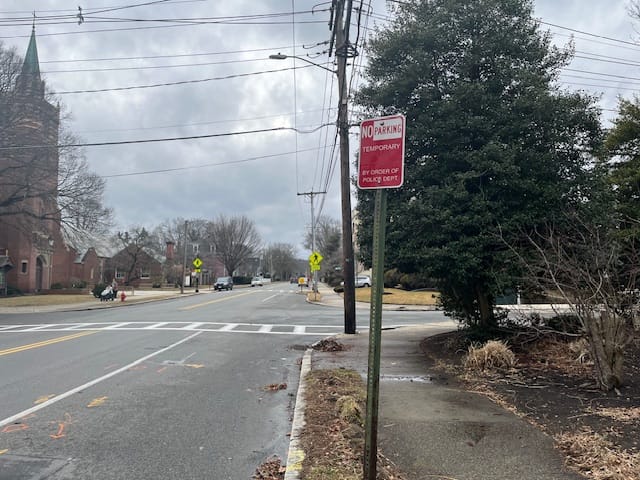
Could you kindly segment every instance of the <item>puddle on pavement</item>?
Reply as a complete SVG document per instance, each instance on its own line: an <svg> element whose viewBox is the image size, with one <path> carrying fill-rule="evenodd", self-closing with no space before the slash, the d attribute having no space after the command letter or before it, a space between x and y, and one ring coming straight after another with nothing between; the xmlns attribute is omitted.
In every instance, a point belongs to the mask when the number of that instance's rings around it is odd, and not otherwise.
<svg viewBox="0 0 640 480"><path fill-rule="evenodd" d="M432 377L428 376L413 376L391 375L381 375L380 378L381 381L394 381L405 382L426 383L433 383Z"/></svg>

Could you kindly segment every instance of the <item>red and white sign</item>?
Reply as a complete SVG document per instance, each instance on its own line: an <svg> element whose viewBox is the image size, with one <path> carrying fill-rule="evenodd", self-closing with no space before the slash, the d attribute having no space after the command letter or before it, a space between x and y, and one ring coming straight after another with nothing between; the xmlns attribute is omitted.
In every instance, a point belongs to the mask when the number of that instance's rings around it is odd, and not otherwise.
<svg viewBox="0 0 640 480"><path fill-rule="evenodd" d="M360 128L360 151L358 167L358 188L363 189L397 188L402 186L404 178L404 154L405 118L402 114L384 117L362 121Z"/></svg>

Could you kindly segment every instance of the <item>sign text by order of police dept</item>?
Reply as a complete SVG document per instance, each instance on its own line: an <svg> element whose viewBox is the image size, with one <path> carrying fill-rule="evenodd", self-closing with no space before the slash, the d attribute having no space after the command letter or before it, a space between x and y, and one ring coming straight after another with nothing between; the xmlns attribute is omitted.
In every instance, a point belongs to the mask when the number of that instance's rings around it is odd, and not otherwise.
<svg viewBox="0 0 640 480"><path fill-rule="evenodd" d="M404 177L404 152L405 118L402 114L362 121L360 131L360 152L358 166L358 188L363 189L397 188L403 185Z"/></svg>

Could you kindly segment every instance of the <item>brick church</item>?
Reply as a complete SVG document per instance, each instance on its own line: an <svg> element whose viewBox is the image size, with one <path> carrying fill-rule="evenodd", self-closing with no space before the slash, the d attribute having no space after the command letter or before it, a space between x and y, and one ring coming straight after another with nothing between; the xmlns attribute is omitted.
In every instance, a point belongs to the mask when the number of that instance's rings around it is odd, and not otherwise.
<svg viewBox="0 0 640 480"><path fill-rule="evenodd" d="M6 104L2 105L0 129L0 294L9 290L18 290L24 292L37 292L49 290L53 286L69 286L85 283L89 285L101 280L104 259L99 258L93 249L80 253L66 244L61 233L59 208L57 199L59 159L58 134L60 119L59 107L48 102L45 96L45 83L41 78L34 27L31 35L22 68L15 80L14 88L6 97Z"/></svg>

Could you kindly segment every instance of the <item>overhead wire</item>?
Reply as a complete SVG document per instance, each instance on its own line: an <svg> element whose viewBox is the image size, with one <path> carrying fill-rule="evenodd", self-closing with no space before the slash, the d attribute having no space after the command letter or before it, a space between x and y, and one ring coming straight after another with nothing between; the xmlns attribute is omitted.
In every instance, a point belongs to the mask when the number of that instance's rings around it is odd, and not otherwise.
<svg viewBox="0 0 640 480"><path fill-rule="evenodd" d="M215 77L211 77L202 79L194 79L170 82L140 85L133 85L121 87L117 87L96 89L77 90L65 91L55 91L50 93L57 95L110 92L152 88L181 85L201 83L239 78L287 71L297 67L288 67L284 68L268 70ZM298 68L308 68L313 65L306 65Z"/></svg>
<svg viewBox="0 0 640 480"><path fill-rule="evenodd" d="M116 141L92 142L76 142L57 144L10 145L0 147L0 151L49 148L64 148L87 147L110 146L136 144L143 144L178 141L225 137L284 131L295 131L298 133L313 133L328 125L320 125L312 129L304 131L290 127L278 127L240 131L198 135L180 136L145 139L140 139Z"/></svg>
<svg viewBox="0 0 640 480"><path fill-rule="evenodd" d="M290 151L251 157L243 159L196 165L180 167L175 167L163 169L145 170L145 171L121 173L117 174L101 175L102 178L113 178L137 176L164 173L169 173L204 168L214 167L226 165L246 163L259 160L295 154L295 151ZM313 148L299 150L302 152L316 150Z"/></svg>

